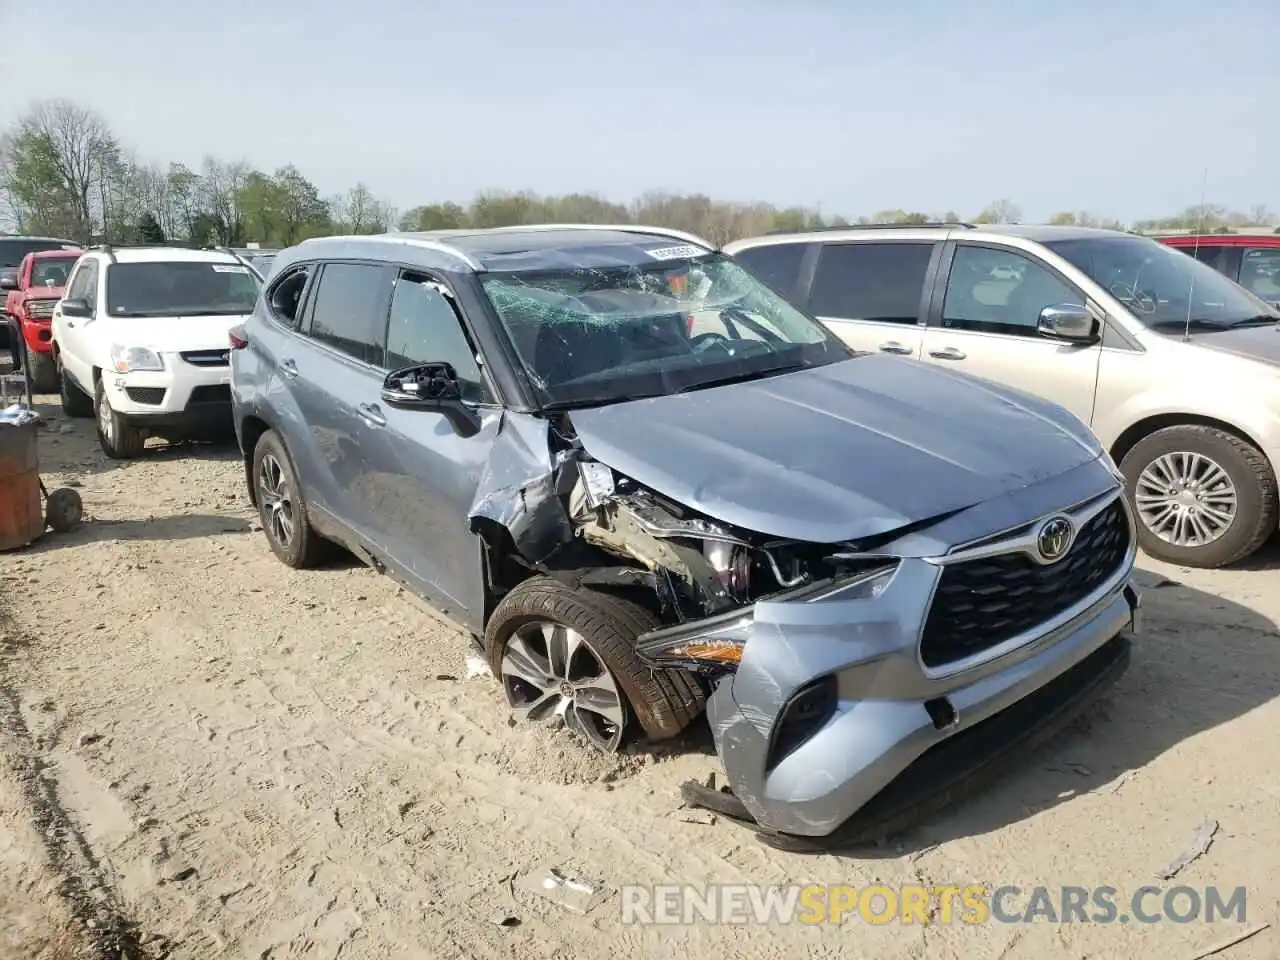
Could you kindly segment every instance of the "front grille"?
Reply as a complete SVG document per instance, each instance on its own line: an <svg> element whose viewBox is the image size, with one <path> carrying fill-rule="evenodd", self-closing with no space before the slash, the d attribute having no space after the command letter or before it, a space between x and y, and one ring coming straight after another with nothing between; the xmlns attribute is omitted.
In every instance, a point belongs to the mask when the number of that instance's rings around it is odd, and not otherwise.
<svg viewBox="0 0 1280 960"><path fill-rule="evenodd" d="M1021 552L959 562L943 568L922 636L920 657L926 666L937 667L965 659L1004 642L1047 621L1087 597L1119 569L1128 551L1130 532L1123 500L1118 498L1082 526L1067 556L1055 563L1043 566Z"/></svg>
<svg viewBox="0 0 1280 960"><path fill-rule="evenodd" d="M40 300L31 300L27 301L27 312L30 318L35 319L44 319L51 318L57 301L49 299L44 299Z"/></svg>
<svg viewBox="0 0 1280 960"><path fill-rule="evenodd" d="M205 350L183 352L179 354L183 360L193 365L203 367L220 367L229 365L229 350L225 349Z"/></svg>
<svg viewBox="0 0 1280 960"><path fill-rule="evenodd" d="M158 405L162 403L165 395L166 389L162 387L125 387L125 392L131 401L139 404Z"/></svg>
<svg viewBox="0 0 1280 960"><path fill-rule="evenodd" d="M188 406L221 403L230 403L230 389L228 385L203 385L194 387L189 398Z"/></svg>

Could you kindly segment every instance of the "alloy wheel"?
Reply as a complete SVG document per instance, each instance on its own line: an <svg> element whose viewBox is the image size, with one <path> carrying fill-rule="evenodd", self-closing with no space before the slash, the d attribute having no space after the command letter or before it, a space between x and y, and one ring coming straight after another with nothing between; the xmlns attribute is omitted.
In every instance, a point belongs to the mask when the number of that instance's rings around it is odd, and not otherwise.
<svg viewBox="0 0 1280 960"><path fill-rule="evenodd" d="M273 454L267 452L261 459L259 474L258 494L259 502L264 513L264 523L273 539L284 549L291 545L296 527L292 492L282 466Z"/></svg>
<svg viewBox="0 0 1280 960"><path fill-rule="evenodd" d="M109 445L114 446L115 441L114 428L114 417L104 389L100 394L97 411L97 419L98 427L102 435L107 441Z"/></svg>
<svg viewBox="0 0 1280 960"><path fill-rule="evenodd" d="M1202 547L1221 538L1234 523L1238 510L1238 493L1231 478L1222 466L1204 454L1189 452L1172 452L1158 457L1143 469L1136 482L1134 494L1135 506L1140 519L1150 532L1165 542L1178 547Z"/></svg>
<svg viewBox="0 0 1280 960"><path fill-rule="evenodd" d="M508 640L501 663L501 679L512 709L523 719L537 721L559 716L570 730L584 737L592 746L605 753L614 753L621 743L627 720L626 707L615 680L601 657L580 633L563 625L546 621L534 621L519 626Z"/></svg>

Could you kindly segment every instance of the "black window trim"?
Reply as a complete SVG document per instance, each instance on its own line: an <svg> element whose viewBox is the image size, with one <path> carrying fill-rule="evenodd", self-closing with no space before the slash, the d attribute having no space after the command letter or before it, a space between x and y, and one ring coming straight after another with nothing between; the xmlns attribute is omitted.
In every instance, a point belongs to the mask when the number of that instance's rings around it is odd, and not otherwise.
<svg viewBox="0 0 1280 960"><path fill-rule="evenodd" d="M735 262L743 254L758 250L797 247L801 247L801 254L794 277L789 289L778 289L757 277L763 283L779 295L802 310L806 309L807 296L816 268L820 244L805 240L786 240L751 244L736 251L731 257ZM740 263L744 270L747 269L745 263Z"/></svg>
<svg viewBox="0 0 1280 960"><path fill-rule="evenodd" d="M888 329L908 328L914 325L888 321L853 319L817 314L812 307L813 286L823 256L828 248L861 245L928 245L932 247L923 280L917 310L915 328L925 328L928 321L932 293L942 267L943 249L947 242L939 238L878 237L836 240L814 243L814 250L809 251L810 264L802 261L801 272L803 284L803 297L800 308L822 322L865 323Z"/></svg>
<svg viewBox="0 0 1280 960"><path fill-rule="evenodd" d="M952 240L945 241L946 250L941 254L927 310L927 325L930 330L949 331L974 335L1005 337L1020 340L1040 340L1045 343L1061 345L1060 342L1037 336L1034 327L1028 327L1032 334L991 332L944 327L942 322L944 302L956 251L960 246L980 248L1021 256L1047 271L1077 295L1085 306L1097 315L1105 316L1105 313L1093 299L1073 281L1034 252L1016 246L981 240ZM1102 320L1103 325L1113 326Z"/></svg>
<svg viewBox="0 0 1280 960"><path fill-rule="evenodd" d="M384 368L388 374L393 371L386 365L391 307L394 301L395 285L407 273L422 276L446 289L444 298L452 310L463 334L476 360L485 391L490 399L481 401L467 401L466 405L472 408L495 409L503 407L490 365L479 344L474 326L459 302L457 290L440 271L401 261L387 261L394 270L382 336Z"/></svg>

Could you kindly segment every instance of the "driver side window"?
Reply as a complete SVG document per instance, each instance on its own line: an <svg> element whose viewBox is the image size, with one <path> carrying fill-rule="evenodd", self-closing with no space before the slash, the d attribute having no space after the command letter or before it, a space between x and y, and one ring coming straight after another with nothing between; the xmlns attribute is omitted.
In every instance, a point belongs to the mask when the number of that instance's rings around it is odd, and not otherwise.
<svg viewBox="0 0 1280 960"><path fill-rule="evenodd" d="M404 270L395 281L387 332L385 366L392 371L420 364L444 362L451 364L456 373L464 400L483 403L490 399L472 346L450 302L435 286L431 278L419 273Z"/></svg>
<svg viewBox="0 0 1280 960"><path fill-rule="evenodd" d="M66 294L66 299L84 299L91 307L96 309L97 295L97 265L95 260L81 260Z"/></svg>
<svg viewBox="0 0 1280 960"><path fill-rule="evenodd" d="M1069 304L1084 307L1084 297L1046 267L1016 252L982 247L961 245L955 250L943 305L941 325L945 328L986 333L1035 337L1040 313L1045 307Z"/></svg>

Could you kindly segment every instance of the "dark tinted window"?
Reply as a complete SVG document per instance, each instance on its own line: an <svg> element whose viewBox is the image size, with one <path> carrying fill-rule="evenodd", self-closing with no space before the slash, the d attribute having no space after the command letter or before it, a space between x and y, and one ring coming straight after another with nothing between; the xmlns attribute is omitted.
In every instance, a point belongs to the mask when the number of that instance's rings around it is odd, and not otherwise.
<svg viewBox="0 0 1280 960"><path fill-rule="evenodd" d="M933 247L932 243L867 243L830 244L823 248L811 292L810 311L815 315L834 318L913 324L917 322L926 274Z"/></svg>
<svg viewBox="0 0 1280 960"><path fill-rule="evenodd" d="M953 260L943 307L942 326L949 328L991 333L1036 336L1039 314L1045 307L1065 304L1084 305L1083 298L1062 279L1046 267L1012 251L970 246L958 246Z"/></svg>
<svg viewBox="0 0 1280 960"><path fill-rule="evenodd" d="M17 267L28 253L48 250L71 249L76 247L70 241L49 240L35 240L3 238L0 241L0 267Z"/></svg>
<svg viewBox="0 0 1280 960"><path fill-rule="evenodd" d="M802 243L772 244L742 250L734 256L749 272L785 297L791 298L795 293L801 261L807 249L807 245Z"/></svg>
<svg viewBox="0 0 1280 960"><path fill-rule="evenodd" d="M1217 245L1202 245L1195 247L1182 247L1183 252L1190 254L1202 262L1217 269L1221 270L1221 260L1224 247Z"/></svg>
<svg viewBox="0 0 1280 960"><path fill-rule="evenodd" d="M451 364L464 388L464 399L483 400L482 378L474 353L456 313L446 298L426 276L406 272L396 282L392 300L388 329L386 367L392 370L424 363L445 362Z"/></svg>
<svg viewBox="0 0 1280 960"><path fill-rule="evenodd" d="M363 362L379 365L383 362L383 339L387 318L386 308L387 272L381 267L373 265L332 263L326 265L321 273L312 311L309 335Z"/></svg>

